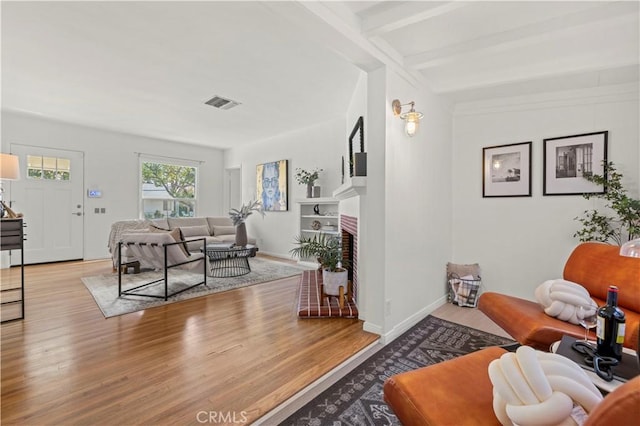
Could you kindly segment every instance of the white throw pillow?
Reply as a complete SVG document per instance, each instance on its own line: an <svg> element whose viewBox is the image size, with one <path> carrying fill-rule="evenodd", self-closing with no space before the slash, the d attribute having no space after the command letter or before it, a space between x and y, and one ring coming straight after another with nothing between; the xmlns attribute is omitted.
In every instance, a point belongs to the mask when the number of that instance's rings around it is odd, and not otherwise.
<svg viewBox="0 0 640 426"><path fill-rule="evenodd" d="M536 300L541 304L546 314L555 318L578 325L583 314L579 309L580 306L585 306L590 308L585 312L592 315L597 308L597 304L592 300L587 290L582 286L576 283L562 279L555 279L546 281L536 288L535 293Z"/></svg>
<svg viewBox="0 0 640 426"><path fill-rule="evenodd" d="M201 237L210 236L208 226L204 225L197 225L195 226L186 226L180 227L184 238L197 237Z"/></svg>

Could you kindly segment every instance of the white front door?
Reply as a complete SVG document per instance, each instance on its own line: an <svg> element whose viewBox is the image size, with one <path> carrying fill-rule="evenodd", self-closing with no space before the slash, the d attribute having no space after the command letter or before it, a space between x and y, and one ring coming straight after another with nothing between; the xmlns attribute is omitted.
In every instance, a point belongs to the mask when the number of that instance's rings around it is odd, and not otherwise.
<svg viewBox="0 0 640 426"><path fill-rule="evenodd" d="M83 259L84 201L83 153L77 151L61 150L12 144L11 151L20 158L20 180L11 182L11 192L12 210L24 214L25 232L25 251L24 256L25 264L29 264L79 259ZM12 259L12 264L20 263L18 259Z"/></svg>

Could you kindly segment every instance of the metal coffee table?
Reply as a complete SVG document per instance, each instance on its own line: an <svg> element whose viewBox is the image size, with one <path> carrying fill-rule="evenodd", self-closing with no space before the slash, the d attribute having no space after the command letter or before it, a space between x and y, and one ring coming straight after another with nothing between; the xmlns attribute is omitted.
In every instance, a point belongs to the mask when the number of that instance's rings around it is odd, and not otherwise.
<svg viewBox="0 0 640 426"><path fill-rule="evenodd" d="M245 246L238 246L227 244L207 244L205 249L206 255L210 258L211 277L223 278L234 277L248 274L251 270L248 259L250 257L255 256L256 250L256 246L249 244Z"/></svg>

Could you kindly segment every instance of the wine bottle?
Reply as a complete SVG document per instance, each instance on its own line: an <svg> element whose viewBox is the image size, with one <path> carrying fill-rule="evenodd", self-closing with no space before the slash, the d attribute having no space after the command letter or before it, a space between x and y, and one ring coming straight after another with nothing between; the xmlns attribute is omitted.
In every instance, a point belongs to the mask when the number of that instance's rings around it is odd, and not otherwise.
<svg viewBox="0 0 640 426"><path fill-rule="evenodd" d="M618 288L615 286L609 286L606 305L597 309L597 323L596 327L597 343L597 354L601 356L613 357L621 361L625 330L625 315L623 311L617 307L618 295Z"/></svg>

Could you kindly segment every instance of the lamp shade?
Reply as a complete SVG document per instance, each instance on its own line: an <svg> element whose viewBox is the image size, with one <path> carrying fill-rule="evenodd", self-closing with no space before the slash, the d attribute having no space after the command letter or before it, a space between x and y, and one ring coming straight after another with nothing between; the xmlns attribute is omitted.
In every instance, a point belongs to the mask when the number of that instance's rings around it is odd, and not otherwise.
<svg viewBox="0 0 640 426"><path fill-rule="evenodd" d="M640 238L632 240L627 242L622 245L619 252L620 256L640 258Z"/></svg>
<svg viewBox="0 0 640 426"><path fill-rule="evenodd" d="M15 155L0 153L0 179L7 180L17 180L20 178L19 161L19 157Z"/></svg>

